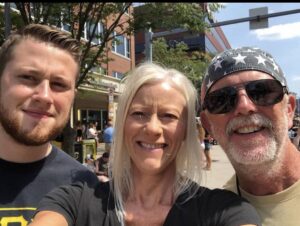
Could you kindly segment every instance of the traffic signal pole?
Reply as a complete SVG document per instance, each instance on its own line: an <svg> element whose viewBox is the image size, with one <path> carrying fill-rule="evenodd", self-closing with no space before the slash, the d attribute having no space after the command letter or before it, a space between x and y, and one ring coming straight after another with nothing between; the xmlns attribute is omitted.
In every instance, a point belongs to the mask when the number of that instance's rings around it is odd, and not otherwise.
<svg viewBox="0 0 300 226"><path fill-rule="evenodd" d="M296 9L294 10L284 11L280 12L267 14L263 15L259 15L250 17L247 17L236 19L220 22L212 23L207 26L209 27L216 27L233 24L250 21L258 21L269 18L274 17L282 16L287 15L298 13L300 13L300 9Z"/></svg>

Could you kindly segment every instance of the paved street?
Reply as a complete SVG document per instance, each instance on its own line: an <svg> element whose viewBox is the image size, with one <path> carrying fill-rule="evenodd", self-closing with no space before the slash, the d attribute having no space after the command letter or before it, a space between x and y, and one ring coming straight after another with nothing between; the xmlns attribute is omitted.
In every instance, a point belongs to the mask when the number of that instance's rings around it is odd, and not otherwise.
<svg viewBox="0 0 300 226"><path fill-rule="evenodd" d="M212 145L211 152L212 162L212 166L210 171L207 171L203 170L203 174L202 185L211 188L221 188L224 183L234 174L234 170L224 152L219 145ZM98 153L97 157L101 156L104 150L104 143L101 143L98 147Z"/></svg>
<svg viewBox="0 0 300 226"><path fill-rule="evenodd" d="M207 171L203 170L203 174L202 185L211 188L221 188L224 183L234 174L234 170L229 161L226 155L219 145L214 145L210 146L212 147L210 151L211 152L212 162L211 170Z"/></svg>

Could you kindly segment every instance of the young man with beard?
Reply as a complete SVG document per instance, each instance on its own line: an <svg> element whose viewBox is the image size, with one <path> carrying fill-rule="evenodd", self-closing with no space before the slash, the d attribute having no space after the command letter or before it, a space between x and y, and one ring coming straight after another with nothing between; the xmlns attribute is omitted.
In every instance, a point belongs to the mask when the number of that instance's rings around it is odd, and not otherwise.
<svg viewBox="0 0 300 226"><path fill-rule="evenodd" d="M71 108L75 94L75 85L79 72L80 51L77 41L70 38L68 34L44 25L31 24L10 36L1 47L0 54L0 175L1 182L0 191L0 225L14 224L27 225L31 220L34 211L41 198L52 189L63 184L68 184L78 181L86 181L92 185L97 181L96 176L74 159L49 143L61 132L69 118Z"/></svg>
<svg viewBox="0 0 300 226"><path fill-rule="evenodd" d="M300 153L288 138L288 129L292 127L296 101L294 96L289 94L284 74L271 55L257 48L245 47L227 50L215 57L210 64L202 85L201 96L202 111L201 116L202 123L223 148L236 171L236 175L224 186L250 201L256 208L262 219L264 226L282 226L294 226L299 224L300 220L299 210L300 206Z"/></svg>

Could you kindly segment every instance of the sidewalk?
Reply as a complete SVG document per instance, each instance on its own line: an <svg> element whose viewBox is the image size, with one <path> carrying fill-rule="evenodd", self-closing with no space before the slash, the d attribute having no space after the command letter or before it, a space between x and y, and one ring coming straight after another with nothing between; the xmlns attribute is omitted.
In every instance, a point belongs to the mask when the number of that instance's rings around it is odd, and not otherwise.
<svg viewBox="0 0 300 226"><path fill-rule="evenodd" d="M222 149L219 145L212 145L210 151L212 160L212 164L211 169L210 171L203 170L202 177L202 185L211 188L221 188L224 183L234 174L234 170L226 155Z"/></svg>
<svg viewBox="0 0 300 226"><path fill-rule="evenodd" d="M211 188L221 188L224 183L234 174L234 170L229 161L226 155L219 145L212 145L210 152L211 152L212 162L212 166L210 171L207 171L203 170L202 173L202 185ZM104 143L100 143L98 146L97 151L97 158L103 154L104 150Z"/></svg>

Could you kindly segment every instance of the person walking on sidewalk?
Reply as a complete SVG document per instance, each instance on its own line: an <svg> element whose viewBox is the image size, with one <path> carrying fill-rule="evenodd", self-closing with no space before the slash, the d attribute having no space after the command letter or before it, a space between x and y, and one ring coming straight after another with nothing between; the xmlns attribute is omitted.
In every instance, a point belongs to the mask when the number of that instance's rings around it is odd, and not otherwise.
<svg viewBox="0 0 300 226"><path fill-rule="evenodd" d="M229 49L215 56L209 66L201 87L201 102L202 110L200 114L203 126L211 133L225 151L235 170L236 174L224 187L236 193L250 201L259 212L264 226L292 226L299 225L300 219L300 153L288 137L288 130L292 127L296 103L295 95L289 93L287 83L283 72L272 56L259 48L244 47L235 49Z"/></svg>
<svg viewBox="0 0 300 226"><path fill-rule="evenodd" d="M211 170L211 165L212 163L210 151L211 149L211 139L212 139L210 134L209 134L207 130L205 130L204 143L204 151L206 162L206 167L205 165L204 170Z"/></svg>
<svg viewBox="0 0 300 226"><path fill-rule="evenodd" d="M294 139L293 138L293 143L297 148L300 152L300 125L297 129L297 133Z"/></svg>

